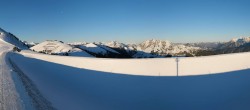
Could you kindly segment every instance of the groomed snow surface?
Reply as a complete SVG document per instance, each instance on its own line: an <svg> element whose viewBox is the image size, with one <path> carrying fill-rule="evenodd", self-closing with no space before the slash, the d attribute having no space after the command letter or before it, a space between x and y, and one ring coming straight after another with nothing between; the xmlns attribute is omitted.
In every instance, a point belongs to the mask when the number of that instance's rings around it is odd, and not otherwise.
<svg viewBox="0 0 250 110"><path fill-rule="evenodd" d="M64 65L77 68L86 69L97 71L100 71L112 73L116 73L132 75L156 76L177 76L177 71L179 76L200 75L212 74L229 72L234 71L240 70L249 69L250 65L250 58L249 60L250 52L243 53L227 54L223 55L219 55L200 57L179 57L177 62L177 58L165 58L143 59L119 59L97 58L89 58L77 57L57 56L53 56L33 53L28 51L22 51L21 54L27 57L46 61Z"/></svg>
<svg viewBox="0 0 250 110"><path fill-rule="evenodd" d="M91 58L59 56L45 55L26 50L19 52L8 52L8 49L6 55L2 57L6 59L10 58L5 65L10 66L0 70L7 70L7 68L13 68L14 73L2 72L2 74L10 74L4 78L9 78L8 85L1 84L1 88L11 87L9 90L13 91L7 94L0 93L5 100L10 98L10 101L1 101L1 104L6 106L7 102L13 101L14 109L44 109L48 110L52 109L65 110L250 110L250 93L250 69L247 68L250 64L249 60L250 53L245 53L193 58L179 58L178 64L175 58L141 59L113 59ZM5 49L5 45L1 45L1 51ZM178 72L179 77L176 76Z"/></svg>
<svg viewBox="0 0 250 110"><path fill-rule="evenodd" d="M14 46L9 44L6 42L0 39L0 63L1 61L0 68L0 110L32 110L34 109L32 105L30 104L32 103L30 99L27 97L29 97L28 95L25 91L23 84L18 77L16 71L11 67L9 62L8 61L8 55L6 55Z"/></svg>

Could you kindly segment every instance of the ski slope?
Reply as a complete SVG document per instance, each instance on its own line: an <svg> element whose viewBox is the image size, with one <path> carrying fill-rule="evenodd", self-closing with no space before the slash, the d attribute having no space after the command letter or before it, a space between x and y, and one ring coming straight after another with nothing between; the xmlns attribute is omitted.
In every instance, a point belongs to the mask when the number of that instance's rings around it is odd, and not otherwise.
<svg viewBox="0 0 250 110"><path fill-rule="evenodd" d="M15 53L11 54L11 59L33 82L39 90L42 95L51 103L54 108L61 110L70 110L68 109L80 110L84 109L91 110L167 110L229 110L246 110L250 109L249 103L250 101L250 73L250 69L236 70L240 68L234 60L241 60L239 59L229 59L236 64L235 65L231 65L234 70L230 69L224 69L231 64L224 64L223 66L218 66L220 63L215 63L218 67L226 67L219 71L232 71L219 74L215 74L205 73L210 66L205 63L200 63L207 58L211 60L214 57L204 57L203 60L194 58L193 64L185 62L192 68L199 70L199 74L190 72L191 73L184 74L185 76L176 77L174 73L176 72L172 67L160 69L159 66L169 67L167 61L175 63L175 59L136 59L130 60L126 59L122 60L87 58L82 58L44 55L36 54L23 51L23 54ZM226 58L234 58L246 56L250 53L243 53L241 54L214 56L216 61L222 61L229 60ZM173 73L159 74L165 76L158 76L157 72L162 71L174 72ZM186 61L192 61L191 57L187 59L183 58L179 63ZM104 72L112 68L107 66L113 66L113 72ZM111 64L116 62L120 62L119 67ZM127 73L117 74L121 70ZM150 68L147 65L158 65ZM198 65L199 65L201 69L193 68ZM148 75L147 71L151 71L155 71ZM183 71L180 71L182 76ZM129 65L136 63L135 65ZM179 65L181 69L183 67Z"/></svg>

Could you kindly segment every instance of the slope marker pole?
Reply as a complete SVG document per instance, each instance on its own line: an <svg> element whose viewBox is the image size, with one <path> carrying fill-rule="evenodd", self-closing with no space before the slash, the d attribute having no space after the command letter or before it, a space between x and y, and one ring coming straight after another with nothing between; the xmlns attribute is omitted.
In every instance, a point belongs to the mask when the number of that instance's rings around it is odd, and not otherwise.
<svg viewBox="0 0 250 110"><path fill-rule="evenodd" d="M177 76L179 76L179 63L178 65L179 59L177 55L176 59L177 69Z"/></svg>

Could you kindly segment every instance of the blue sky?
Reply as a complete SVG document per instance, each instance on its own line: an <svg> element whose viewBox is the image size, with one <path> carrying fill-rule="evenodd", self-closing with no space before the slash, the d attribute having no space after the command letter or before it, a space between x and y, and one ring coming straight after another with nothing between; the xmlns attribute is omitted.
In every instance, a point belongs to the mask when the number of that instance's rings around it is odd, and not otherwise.
<svg viewBox="0 0 250 110"><path fill-rule="evenodd" d="M83 41L91 42L96 41L110 41L115 40L127 43L137 43L149 39L169 40L173 42L226 41L231 39L231 38L243 36L250 36L250 0L1 0L0 13L0 27L14 34L23 40L39 42L49 39L54 39L61 40L66 42Z"/></svg>

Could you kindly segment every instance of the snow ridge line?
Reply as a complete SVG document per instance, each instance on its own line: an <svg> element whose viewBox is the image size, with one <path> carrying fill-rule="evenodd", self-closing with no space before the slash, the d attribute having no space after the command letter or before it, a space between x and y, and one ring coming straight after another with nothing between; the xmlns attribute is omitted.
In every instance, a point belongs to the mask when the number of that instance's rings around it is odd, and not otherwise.
<svg viewBox="0 0 250 110"><path fill-rule="evenodd" d="M12 58L8 58L9 61L11 65L16 72L20 78L24 85L25 89L30 97L34 106L37 110L56 110L48 100L44 97L42 95L35 85L36 84L33 84L32 80L30 80L28 76L25 75L22 71L11 59Z"/></svg>

